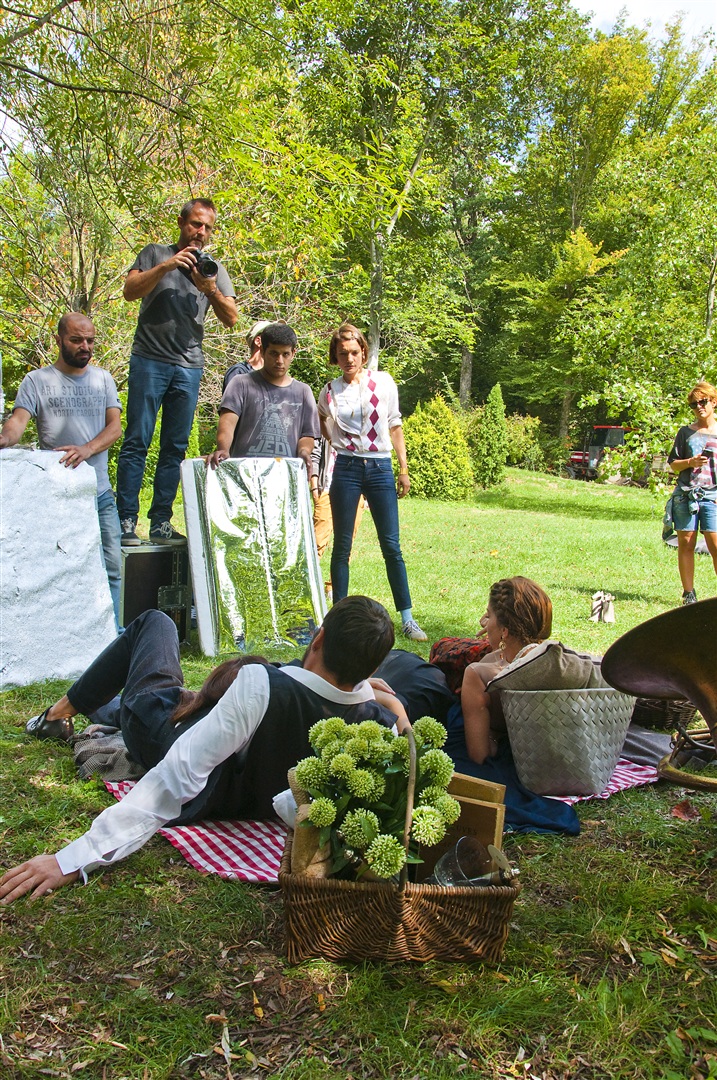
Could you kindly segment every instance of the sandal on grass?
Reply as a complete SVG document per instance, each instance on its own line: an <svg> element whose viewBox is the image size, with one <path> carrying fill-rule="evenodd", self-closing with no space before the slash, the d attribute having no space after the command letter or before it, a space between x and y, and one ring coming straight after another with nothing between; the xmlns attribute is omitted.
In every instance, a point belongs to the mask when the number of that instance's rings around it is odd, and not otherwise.
<svg viewBox="0 0 717 1080"><path fill-rule="evenodd" d="M44 712L32 718L26 723L25 730L28 735L40 739L56 739L62 741L67 741L74 735L74 726L71 718L61 718L51 721L46 719L51 707L47 708Z"/></svg>

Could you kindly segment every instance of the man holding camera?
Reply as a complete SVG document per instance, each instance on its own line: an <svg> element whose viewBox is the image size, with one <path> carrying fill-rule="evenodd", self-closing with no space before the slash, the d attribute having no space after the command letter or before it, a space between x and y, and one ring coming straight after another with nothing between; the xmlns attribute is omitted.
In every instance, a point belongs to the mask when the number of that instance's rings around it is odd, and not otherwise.
<svg viewBox="0 0 717 1080"><path fill-rule="evenodd" d="M178 218L180 234L176 245L149 244L139 253L124 283L124 297L127 301L142 300L130 360L125 436L119 456L117 475L117 505L121 523L123 546L135 546L141 542L136 532L141 488L147 456L160 407L162 414L159 455L155 474L152 504L149 511L151 543L182 544L186 539L171 526L172 508L179 482L180 467L185 455L197 402L204 359L202 349L205 316L210 306L223 326L234 327L238 316L234 298L234 290L225 268L201 250L212 235L217 209L210 199L194 199L184 205Z"/></svg>

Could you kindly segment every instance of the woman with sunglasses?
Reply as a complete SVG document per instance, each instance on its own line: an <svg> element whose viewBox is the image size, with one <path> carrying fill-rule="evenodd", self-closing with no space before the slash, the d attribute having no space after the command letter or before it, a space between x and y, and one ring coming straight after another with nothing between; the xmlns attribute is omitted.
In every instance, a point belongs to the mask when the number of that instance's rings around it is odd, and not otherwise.
<svg viewBox="0 0 717 1080"><path fill-rule="evenodd" d="M717 419L715 415L717 391L712 384L701 380L688 394L688 404L695 414L694 422L679 429L668 458L671 469L678 475L673 500L673 520L678 539L678 565L683 588L682 605L697 602L694 586L694 557L698 526L701 530L717 574Z"/></svg>

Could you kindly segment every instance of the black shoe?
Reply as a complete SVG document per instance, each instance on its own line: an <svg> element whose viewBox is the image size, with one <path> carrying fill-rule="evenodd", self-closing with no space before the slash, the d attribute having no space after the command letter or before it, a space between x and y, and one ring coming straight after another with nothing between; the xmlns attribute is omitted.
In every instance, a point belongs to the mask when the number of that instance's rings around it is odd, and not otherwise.
<svg viewBox="0 0 717 1080"><path fill-rule="evenodd" d="M74 726L71 718L62 718L52 721L46 719L51 706L41 714L32 718L26 723L25 730L27 734L39 739L56 739L62 741L67 741L74 735Z"/></svg>
<svg viewBox="0 0 717 1080"><path fill-rule="evenodd" d="M151 543L163 545L186 545L186 537L174 529L169 521L164 521L151 526L149 533L149 538Z"/></svg>
<svg viewBox="0 0 717 1080"><path fill-rule="evenodd" d="M140 546L141 540L136 532L136 519L128 518L121 521L121 546Z"/></svg>
<svg viewBox="0 0 717 1080"><path fill-rule="evenodd" d="M682 600L682 606L691 605L689 604L697 603L697 599L696 594L694 589L689 591L683 591Z"/></svg>

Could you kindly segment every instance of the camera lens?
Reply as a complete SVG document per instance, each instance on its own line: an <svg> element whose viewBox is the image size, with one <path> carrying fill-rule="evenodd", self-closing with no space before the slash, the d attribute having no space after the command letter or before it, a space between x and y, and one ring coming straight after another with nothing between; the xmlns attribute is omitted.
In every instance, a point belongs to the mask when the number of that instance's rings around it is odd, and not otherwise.
<svg viewBox="0 0 717 1080"><path fill-rule="evenodd" d="M203 254L197 257L197 267L200 273L205 277L214 277L218 272L218 264L209 256Z"/></svg>

